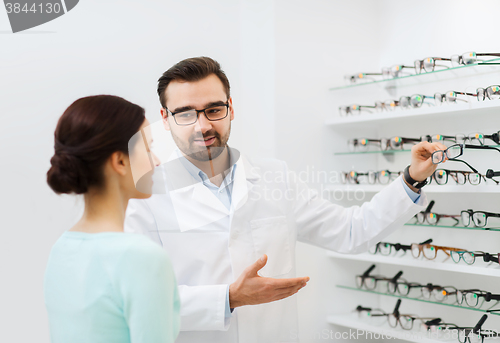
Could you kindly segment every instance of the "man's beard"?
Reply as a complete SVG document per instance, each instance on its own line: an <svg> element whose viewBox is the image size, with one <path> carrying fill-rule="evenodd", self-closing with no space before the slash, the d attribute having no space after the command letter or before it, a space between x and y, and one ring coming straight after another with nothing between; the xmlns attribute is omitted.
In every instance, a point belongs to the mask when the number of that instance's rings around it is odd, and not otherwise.
<svg viewBox="0 0 500 343"><path fill-rule="evenodd" d="M208 131L203 135L194 135L190 137L187 143L184 142L180 139L172 132L172 136L176 144L183 153L187 156L195 160L200 161L207 161L216 159L224 150L227 145L230 133L231 127L230 125L225 135L221 136L217 131L213 130ZM195 139L199 139L209 137L212 136L215 138L213 143L209 146L199 146L194 143Z"/></svg>

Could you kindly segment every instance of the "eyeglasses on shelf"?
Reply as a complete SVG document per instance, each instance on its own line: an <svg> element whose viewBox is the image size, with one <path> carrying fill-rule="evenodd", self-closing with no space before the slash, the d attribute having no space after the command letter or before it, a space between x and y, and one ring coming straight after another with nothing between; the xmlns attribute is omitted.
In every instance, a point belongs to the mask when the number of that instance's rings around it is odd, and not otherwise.
<svg viewBox="0 0 500 343"><path fill-rule="evenodd" d="M370 113L370 109L375 109L375 106L363 105L351 105L349 106L340 106L339 108L339 112L340 116L346 116L350 115L359 114L362 110L366 110Z"/></svg>
<svg viewBox="0 0 500 343"><path fill-rule="evenodd" d="M440 169L436 169L432 175L428 179L428 184L430 184L434 178L436 184L441 185L447 185L450 176L454 180L456 184L460 185L464 185L468 182L472 185L480 185L482 180L487 181L487 176L477 172L473 172L457 170ZM491 180L498 184L500 183L493 179Z"/></svg>
<svg viewBox="0 0 500 343"><path fill-rule="evenodd" d="M450 251L463 251L467 249L433 245L429 243L421 244L414 243L410 246L412 246L411 251L413 257L418 258L422 255L425 259L431 260L435 259L439 250L443 251L450 258Z"/></svg>
<svg viewBox="0 0 500 343"><path fill-rule="evenodd" d="M405 245L398 243L378 242L377 244L369 249L370 254L377 254L377 253L384 256L388 256L392 254L392 253L396 253L402 250L405 255L407 251L411 249L411 245Z"/></svg>
<svg viewBox="0 0 500 343"><path fill-rule="evenodd" d="M477 88L476 92L478 101L483 101L487 98L490 100L496 100L500 98L500 85L493 85L486 88Z"/></svg>
<svg viewBox="0 0 500 343"><path fill-rule="evenodd" d="M499 263L499 259L500 255L498 254L491 254L480 251L454 251L450 252L452 260L456 263L459 263L461 259L467 264L471 265L474 264L476 257L482 257L484 262L494 262Z"/></svg>
<svg viewBox="0 0 500 343"><path fill-rule="evenodd" d="M348 172L342 172L341 177L341 182L344 184L349 183L354 184L358 184L366 181L370 184L380 183L385 185L397 178L398 176L403 174L403 171L396 172L392 172L388 170L384 170L380 171L369 171L365 173L361 172L352 171Z"/></svg>
<svg viewBox="0 0 500 343"><path fill-rule="evenodd" d="M500 213L496 213L481 211L474 211L471 209L461 211L461 216L464 227L468 227L473 225L476 227L485 227L487 224L488 218L500 218Z"/></svg>

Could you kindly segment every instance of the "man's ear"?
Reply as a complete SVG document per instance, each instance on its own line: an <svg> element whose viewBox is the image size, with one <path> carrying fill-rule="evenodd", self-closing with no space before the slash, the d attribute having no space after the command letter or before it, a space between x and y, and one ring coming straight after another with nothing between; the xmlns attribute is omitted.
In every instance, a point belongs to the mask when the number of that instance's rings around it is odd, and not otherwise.
<svg viewBox="0 0 500 343"><path fill-rule="evenodd" d="M112 154L108 160L111 168L113 170L117 173L122 176L126 175L127 171L129 167L129 159L127 155L120 151L117 151Z"/></svg>
<svg viewBox="0 0 500 343"><path fill-rule="evenodd" d="M168 119L168 114L165 108L162 108L160 111L162 117L162 121L165 129L168 131L170 131L170 125Z"/></svg>
<svg viewBox="0 0 500 343"><path fill-rule="evenodd" d="M231 96L228 101L229 105L230 117L231 122L234 118L234 110Z"/></svg>

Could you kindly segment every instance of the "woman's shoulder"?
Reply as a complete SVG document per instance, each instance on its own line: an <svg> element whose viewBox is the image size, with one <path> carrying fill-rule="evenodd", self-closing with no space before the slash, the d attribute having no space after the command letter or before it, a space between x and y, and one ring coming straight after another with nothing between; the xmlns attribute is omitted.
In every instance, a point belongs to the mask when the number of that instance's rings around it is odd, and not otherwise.
<svg viewBox="0 0 500 343"><path fill-rule="evenodd" d="M105 251L107 254L114 255L127 259L156 259L161 258L163 259L168 258L167 253L156 243L149 238L143 235L135 233L120 233L113 242L112 244L106 244L106 242L102 242L101 247L101 251Z"/></svg>

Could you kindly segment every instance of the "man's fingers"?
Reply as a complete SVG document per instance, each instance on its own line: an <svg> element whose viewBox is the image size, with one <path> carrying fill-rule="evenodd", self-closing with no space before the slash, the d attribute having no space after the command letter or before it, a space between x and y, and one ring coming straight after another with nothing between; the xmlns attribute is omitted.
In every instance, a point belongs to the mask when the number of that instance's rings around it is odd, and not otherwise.
<svg viewBox="0 0 500 343"><path fill-rule="evenodd" d="M275 287L275 289L283 289L296 286L301 285L308 282L310 278L308 277L296 277L298 278L278 279L271 279L273 280L273 284Z"/></svg>
<svg viewBox="0 0 500 343"><path fill-rule="evenodd" d="M267 261L267 255L264 254L264 255L251 265L248 267L247 268L247 274L251 274L251 275L255 274L266 265Z"/></svg>

